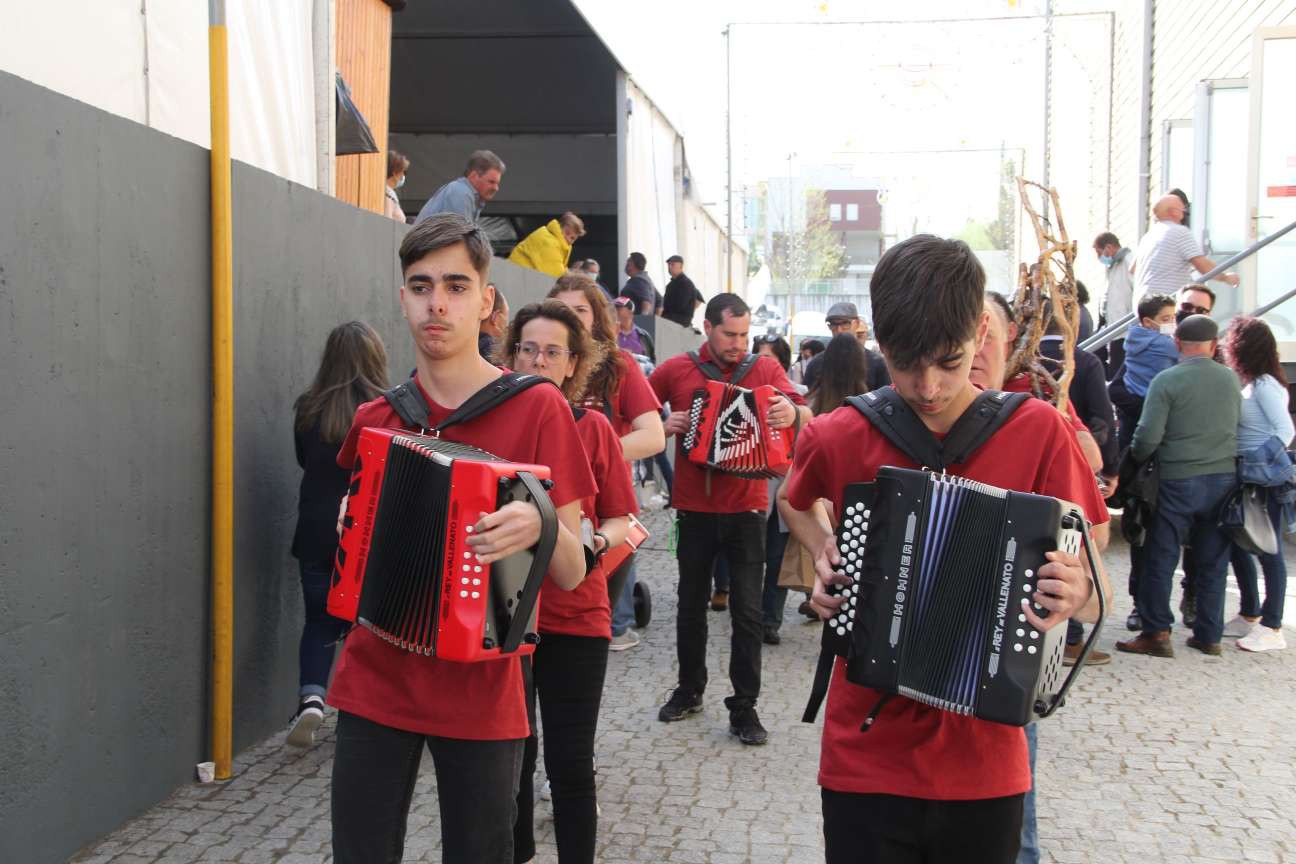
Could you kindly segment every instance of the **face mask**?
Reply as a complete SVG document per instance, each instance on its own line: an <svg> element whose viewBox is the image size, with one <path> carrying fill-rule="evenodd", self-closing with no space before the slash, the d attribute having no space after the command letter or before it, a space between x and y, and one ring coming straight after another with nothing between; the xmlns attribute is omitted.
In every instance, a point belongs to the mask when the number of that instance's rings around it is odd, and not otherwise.
<svg viewBox="0 0 1296 864"><path fill-rule="evenodd" d="M1110 267L1115 259L1111 256L1107 255L1103 255L1099 257L1100 262L1106 267Z"/></svg>
<svg viewBox="0 0 1296 864"><path fill-rule="evenodd" d="M404 186L406 180L406 176L402 175L397 181L394 188L398 189Z"/></svg>
<svg viewBox="0 0 1296 864"><path fill-rule="evenodd" d="M1164 323L1159 326L1159 331L1161 334L1173 337L1177 326L1174 324Z"/></svg>

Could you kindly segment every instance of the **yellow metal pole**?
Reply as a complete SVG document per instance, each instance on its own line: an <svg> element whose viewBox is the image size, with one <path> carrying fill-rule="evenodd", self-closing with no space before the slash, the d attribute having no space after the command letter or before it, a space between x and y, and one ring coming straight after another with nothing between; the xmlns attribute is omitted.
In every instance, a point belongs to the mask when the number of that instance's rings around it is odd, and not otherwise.
<svg viewBox="0 0 1296 864"><path fill-rule="evenodd" d="M210 0L209 48L211 121L211 167L212 366L212 604L211 747L217 781L230 779L232 764L233 619L233 351L231 168L229 141L228 54L223 0Z"/></svg>

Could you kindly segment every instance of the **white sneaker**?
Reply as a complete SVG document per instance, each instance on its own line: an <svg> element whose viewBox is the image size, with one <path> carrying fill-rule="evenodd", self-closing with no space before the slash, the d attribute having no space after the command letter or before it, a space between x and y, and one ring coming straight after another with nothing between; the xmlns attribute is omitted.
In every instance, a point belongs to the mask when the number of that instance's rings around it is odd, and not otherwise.
<svg viewBox="0 0 1296 864"><path fill-rule="evenodd" d="M314 736L316 731L322 723L324 703L319 696L312 695L304 698L292 720L286 740L287 744L298 747L311 747L314 743Z"/></svg>
<svg viewBox="0 0 1296 864"><path fill-rule="evenodd" d="M541 800L545 800L547 801L552 799L552 794L550 781L547 778L542 785L537 797Z"/></svg>
<svg viewBox="0 0 1296 864"><path fill-rule="evenodd" d="M1222 635L1227 638L1240 638L1246 636L1252 632L1255 627L1259 626L1258 620L1252 621L1238 615L1233 618L1225 625Z"/></svg>
<svg viewBox="0 0 1296 864"><path fill-rule="evenodd" d="M1287 648L1285 637L1280 630L1274 630L1258 624L1249 634L1239 639L1237 644L1238 648L1250 652L1259 652L1275 650L1283 650Z"/></svg>
<svg viewBox="0 0 1296 864"><path fill-rule="evenodd" d="M628 629L619 635L612 637L609 648L610 651L623 651L637 646L640 642L640 638L633 629Z"/></svg>

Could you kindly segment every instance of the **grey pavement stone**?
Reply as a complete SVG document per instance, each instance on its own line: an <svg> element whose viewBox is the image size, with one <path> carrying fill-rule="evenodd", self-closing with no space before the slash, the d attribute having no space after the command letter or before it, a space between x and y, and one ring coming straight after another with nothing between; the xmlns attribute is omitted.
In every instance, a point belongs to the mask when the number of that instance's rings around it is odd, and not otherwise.
<svg viewBox="0 0 1296 864"><path fill-rule="evenodd" d="M1221 658L1208 658L1187 649L1176 630L1174 660L1116 654L1111 665L1084 671L1063 710L1041 724L1037 780L1040 842L1047 862L1296 862L1296 740L1290 719L1296 712L1296 650L1251 656L1227 644ZM610 657L597 746L600 823L598 861L804 864L823 860L817 772L819 729L799 722L817 654L819 628L796 615L797 596L790 597L780 646L765 648L760 713L771 739L764 748L745 748L728 734L726 710L729 621L725 614L709 614L709 687L703 712L679 723L660 724L655 713L675 683L675 565L664 547L669 528L662 513L645 517L655 537L640 556L639 575L653 590L654 618L639 647ZM281 733L238 756L233 780L223 785L190 785L73 859L78 864L188 864L195 861L289 864L330 862L329 803L334 717L330 714L309 752L283 747ZM440 824L431 759L424 758L409 818L405 861L439 860ZM1105 557L1118 596L1098 646L1112 652L1114 640L1125 638L1127 548L1117 540ZM540 800L537 811L537 864L556 862L551 805ZM1235 614L1239 596L1231 584L1225 616ZM1289 567L1296 568L1296 556L1288 545Z"/></svg>

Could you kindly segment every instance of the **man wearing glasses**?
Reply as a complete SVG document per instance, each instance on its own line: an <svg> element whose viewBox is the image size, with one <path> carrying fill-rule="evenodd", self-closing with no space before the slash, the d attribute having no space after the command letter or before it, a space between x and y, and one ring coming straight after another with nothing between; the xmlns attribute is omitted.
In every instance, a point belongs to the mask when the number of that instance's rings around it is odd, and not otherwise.
<svg viewBox="0 0 1296 864"><path fill-rule="evenodd" d="M833 336L848 333L854 334L865 351L867 364L867 381L869 391L885 386L890 383L890 377L881 355L863 346L868 336L868 326L862 322L855 304L851 302L838 302L831 306L826 315L826 322ZM816 355L807 362L803 377L803 382L809 391L814 390L823 371L822 365L824 354Z"/></svg>

